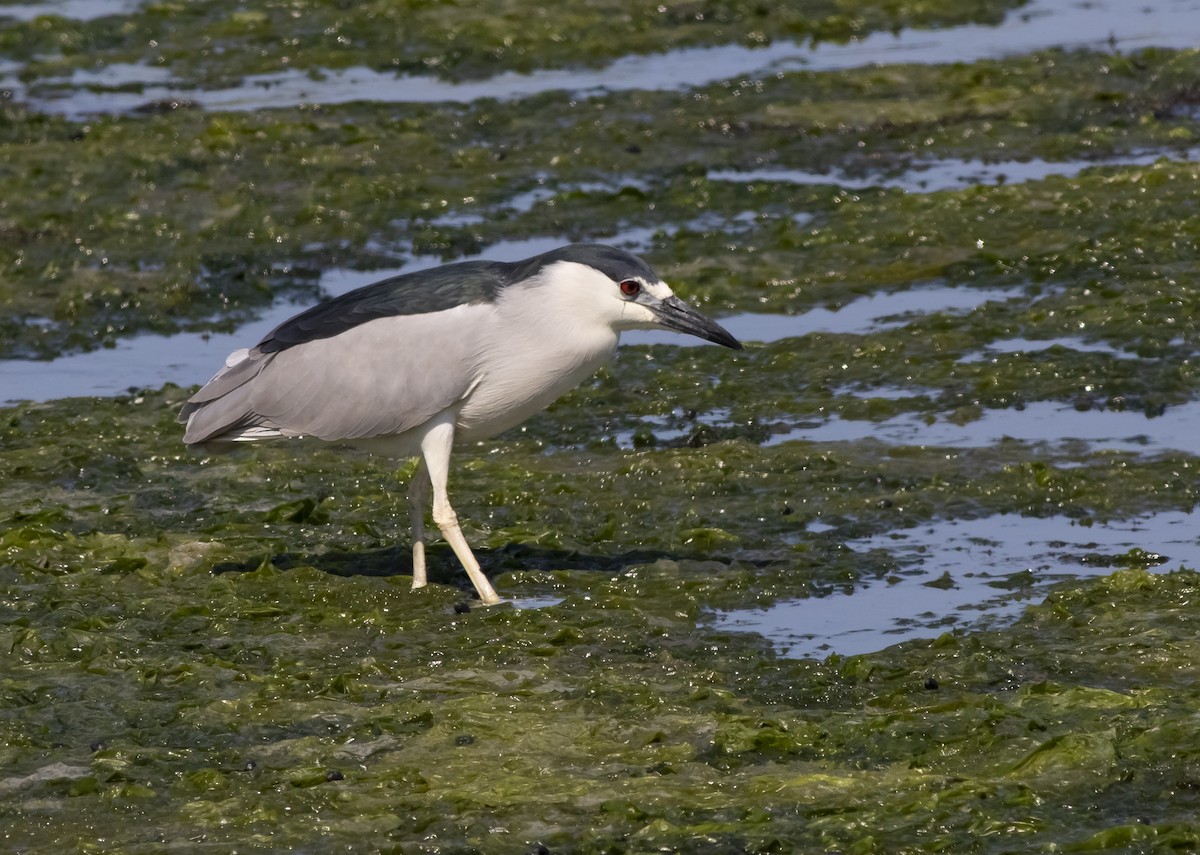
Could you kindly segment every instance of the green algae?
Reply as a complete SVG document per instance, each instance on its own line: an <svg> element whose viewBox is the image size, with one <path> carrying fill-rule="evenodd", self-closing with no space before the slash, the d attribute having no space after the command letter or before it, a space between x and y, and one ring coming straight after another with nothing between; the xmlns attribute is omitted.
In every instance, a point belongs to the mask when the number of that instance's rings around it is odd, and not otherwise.
<svg viewBox="0 0 1200 855"><path fill-rule="evenodd" d="M957 851L1183 845L1196 834L1193 759L1197 575L1187 570L1156 577L1132 568L1092 582L1066 584L1012 627L909 643L863 657L781 660L759 636L716 629L712 612L825 592L900 569L886 551L850 552L845 540L940 518L1009 513L1062 515L1087 524L1195 504L1194 457L1082 453L1006 443L985 449L889 448L873 442L763 446L738 438L696 448L621 451L604 442L548 449L546 438L606 428L583 417L587 403L621 393L658 408L657 387L681 405L707 400L707 383L677 383L681 365L707 376L737 357L717 349L634 349L597 383L573 393L523 432L465 451L455 464L454 493L468 536L505 595L559 599L546 609L461 609L466 581L446 548L431 547L433 587L409 591L405 502L385 461L287 445L204 459L180 447L174 416L187 391L172 387L116 399L73 399L0 411L0 649L5 650L0 801L10 848L144 851L253 845L265 851L339 847L392 851L774 851L778 850Z"/></svg>
<svg viewBox="0 0 1200 855"><path fill-rule="evenodd" d="M312 73L355 66L456 78L487 76L500 71L527 72L546 67L596 65L626 56L701 45L739 43L754 47L778 40L845 40L871 32L896 30L902 26L931 27L973 22L996 23L1021 0L1002 2L893 2L889 0L850 4L829 0L719 0L652 5L621 0L561 3L542 9L506 0L481 3L375 2L336 5L315 0L291 0L250 10L226 0L181 3L164 0L89 21L72 20L49 13L27 22L8 23L0 33L0 54L25 61L22 75L28 79L49 78L118 63L168 69L177 80L210 85L249 75L298 69Z"/></svg>
<svg viewBox="0 0 1200 855"><path fill-rule="evenodd" d="M511 105L405 106L370 104L211 115L189 110L72 122L9 110L0 128L0 173L11 190L0 205L0 356L37 358L102 346L135 332L232 327L287 290L311 299L322 268L390 266L410 252L455 256L528 234L602 240L622 228L659 229L648 253L664 274L703 301L730 310L798 311L809 305L836 305L853 295L918 285L937 278L982 284L1068 281L1108 299L1130 280L1129 303L1146 317L1174 318L1189 311L1162 289L1187 271L1193 252L1195 169L1179 163L1091 170L1078 177L935 193L711 180L707 171L782 166L794 169L899 169L920 158L1085 158L1192 145L1195 127L1185 110L1200 54L1149 50L1119 62L1109 55L1052 53L965 65L783 74L751 85L718 84L689 94L632 92L581 99L553 92ZM1036 331L1093 329L1103 318L1095 307L1047 316ZM1012 100L1000 111L964 107L961 91L1004 85ZM866 91L879 101L873 117L848 115ZM527 210L512 201L535 188L552 194ZM1149 331L1138 347L1172 340Z"/></svg>
<svg viewBox="0 0 1200 855"><path fill-rule="evenodd" d="M761 578L795 571L794 561L832 568L830 579L843 578L847 566L823 552L805 558L785 544L815 518L845 526L821 543L901 527L923 519L1008 513L1106 519L1195 504L1194 460L1183 453L1144 458L1129 454L1057 452L1012 442L993 449L912 449L868 443L829 445L799 442L765 448L742 439L696 448L623 452L603 443L548 452L543 443L518 436L465 454L454 479L471 537L496 548L496 565L505 569L570 566L610 571L625 564L670 556L725 560L750 549L762 560L783 562ZM6 489L8 558L31 568L70 574L86 566L87 557L116 564L146 554L184 566L209 566L236 559L245 570L285 554L336 572L379 575L405 571L409 558L392 543L407 536L407 507L394 474L369 457L323 448L270 447L228 457L198 458L180 448L173 414L186 393L169 389L128 399L41 405L6 412L1 460ZM602 431L574 415L588 393L582 389L531 426L552 433L555 419ZM435 547L435 563L457 579L450 553ZM115 530L106 521L124 520Z"/></svg>
<svg viewBox="0 0 1200 855"><path fill-rule="evenodd" d="M1124 57L1053 52L995 62L784 75L679 94L642 93L455 107L367 105L212 116L193 111L69 122L4 106L2 171L13 192L0 202L4 355L46 355L108 343L138 330L233 325L289 288L311 298L320 268L390 264L411 250L452 256L530 234L598 238L625 228L659 228L649 256L681 291L716 308L794 313L939 281L1013 291L968 311L919 314L890 329L793 337L732 354L715 348L628 347L606 371L516 432L458 455L452 485L465 530L504 595L556 604L542 608L465 609L467 584L446 547L431 545L431 588L409 591L406 504L390 462L289 444L207 459L182 449L174 416L189 390L170 387L113 399L78 399L0 409L0 835L13 851L695 852L1170 851L1198 846L1196 734L1197 574L1139 551L1089 558L1118 568L1102 579L1065 583L1011 626L906 643L864 656L784 660L759 636L719 629L714 613L840 590L904 570L887 550L851 551L845 541L943 519L1012 513L1092 524L1196 506L1196 457L1010 441L969 449L763 440L831 417L975 420L986 409L1050 400L1155 413L1194 399L1196 170L1190 163L1095 167L1074 178L934 193L709 179L708 170L777 167L886 174L920 158L1109 156L1192 145L1196 52L1145 51ZM144 8L129 32L46 19L16 29L15 53L58 39L25 73L30 79L80 65L84 45L109 61L139 61L145 35L159 36L173 73L211 80L269 69L267 56L188 60L177 45L212 32L243 48L274 37L285 7L247 13L196 4ZM994 341L1070 337L1112 345L1111 355L1058 348L967 361ZM487 39L444 66L452 77L477 73ZM296 61L338 68L337 50L302 43ZM890 387L925 390L911 399L856 396ZM290 6L305 13L303 38L331 7ZM488 67L523 67L519 46ZM670 447L653 436L661 425L684 434ZM676 44L704 43L707 36L680 27ZM548 191L537 205L515 204L530 189ZM621 431L637 431L634 451L616 446ZM607 57L592 45L569 61Z"/></svg>
<svg viewBox="0 0 1200 855"><path fill-rule="evenodd" d="M906 643L868 656L781 660L757 636L714 628L711 609L761 604L895 569L886 553L847 554L844 539L936 517L1008 512L1082 514L1095 520L1194 503L1193 458L1092 455L1059 470L1012 445L976 450L888 449L873 443L759 448L737 440L695 449L549 452L519 435L463 454L455 473L456 502L485 565L506 595L559 597L546 609L462 609L462 581L447 550L433 547L435 586L409 591L402 496L384 490L393 474L373 461L316 449L302 463L287 446L199 461L180 450L171 419L184 392L171 388L126 399L62 401L3 412L0 643L5 652L0 799L8 848L143 851L252 845L265 851L344 847L389 851L714 851L1002 851L1126 845L1152 850L1193 839L1195 801L1194 710L1198 575L1186 570L1156 576L1137 568L1063 586L1011 627ZM819 517L833 528L806 535L803 523Z"/></svg>

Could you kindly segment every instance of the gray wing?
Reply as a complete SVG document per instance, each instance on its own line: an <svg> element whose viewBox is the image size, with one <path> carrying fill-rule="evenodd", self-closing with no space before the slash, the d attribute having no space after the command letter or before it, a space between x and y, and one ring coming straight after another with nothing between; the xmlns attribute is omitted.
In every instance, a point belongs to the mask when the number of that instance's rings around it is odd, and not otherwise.
<svg viewBox="0 0 1200 855"><path fill-rule="evenodd" d="M245 358L224 369L190 399L179 418L187 424L184 440L189 444L274 438L284 436L312 436L328 440L345 440L399 434L423 424L438 413L457 404L472 390L478 376L475 346L481 325L487 324L494 313L491 303L484 302L427 313L380 317L348 328L332 336L311 339L273 352L263 352L260 346L246 352Z"/></svg>
<svg viewBox="0 0 1200 855"><path fill-rule="evenodd" d="M284 322L269 333L258 343L258 349L264 353L276 352L317 339L336 336L354 327L379 318L407 315L428 315L460 306L494 302L501 289L511 282L515 265L497 262L467 261L430 270L403 274L357 289L318 304Z"/></svg>

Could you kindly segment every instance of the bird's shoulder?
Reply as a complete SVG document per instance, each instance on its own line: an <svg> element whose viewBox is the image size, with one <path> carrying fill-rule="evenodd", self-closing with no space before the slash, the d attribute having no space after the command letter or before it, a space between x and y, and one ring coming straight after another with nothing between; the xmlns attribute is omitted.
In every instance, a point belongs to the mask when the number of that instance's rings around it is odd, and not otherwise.
<svg viewBox="0 0 1200 855"><path fill-rule="evenodd" d="M265 336L255 349L263 353L277 352L314 340L333 337L360 325L380 318L428 314L449 310L459 306L494 302L502 291L512 280L512 265L482 261L468 261L428 270L402 274L356 289L318 304L284 322Z"/></svg>

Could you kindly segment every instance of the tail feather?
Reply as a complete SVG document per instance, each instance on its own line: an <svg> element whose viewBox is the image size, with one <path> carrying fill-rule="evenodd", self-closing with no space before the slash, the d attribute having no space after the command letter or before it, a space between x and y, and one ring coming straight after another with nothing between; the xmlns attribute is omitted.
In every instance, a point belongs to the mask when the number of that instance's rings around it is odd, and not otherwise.
<svg viewBox="0 0 1200 855"><path fill-rule="evenodd" d="M280 430L266 424L264 419L256 413L251 405L253 383L275 354L263 354L256 349L237 351L228 358L226 366L188 400L181 410L178 420L186 425L184 442L191 445L219 442L234 442L257 441L277 438L286 435Z"/></svg>

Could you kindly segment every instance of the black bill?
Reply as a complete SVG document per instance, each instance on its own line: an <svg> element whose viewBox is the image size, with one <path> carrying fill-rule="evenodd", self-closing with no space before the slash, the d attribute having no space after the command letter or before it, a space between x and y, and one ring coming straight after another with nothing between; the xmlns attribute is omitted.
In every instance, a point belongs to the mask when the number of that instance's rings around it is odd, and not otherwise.
<svg viewBox="0 0 1200 855"><path fill-rule="evenodd" d="M671 296L649 307L657 314L659 322L663 327L691 335L734 349L742 349L743 345L725 329L676 297Z"/></svg>

